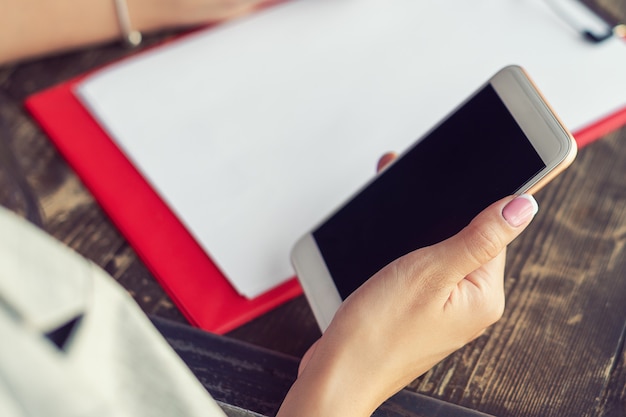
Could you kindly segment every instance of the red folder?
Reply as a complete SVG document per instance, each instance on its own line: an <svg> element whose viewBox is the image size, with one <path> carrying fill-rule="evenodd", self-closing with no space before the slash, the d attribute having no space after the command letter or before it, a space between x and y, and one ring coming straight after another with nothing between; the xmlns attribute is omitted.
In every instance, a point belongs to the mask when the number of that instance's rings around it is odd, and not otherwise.
<svg viewBox="0 0 626 417"><path fill-rule="evenodd" d="M220 334L227 332L266 312L284 302L301 294L299 283L294 278L254 299L248 299L238 294L224 276L175 215L76 98L72 92L73 86L83 78L78 78L31 96L25 102L26 107L38 122L108 215L181 311L192 324L205 330Z"/></svg>
<svg viewBox="0 0 626 417"><path fill-rule="evenodd" d="M71 92L74 85L80 82L78 78L29 97L25 103L28 109L95 197L159 282L192 324L209 331L222 334L262 314L301 293L301 288L295 278L252 300L239 295L179 220ZM575 135L579 148L626 124L626 107L577 132Z"/></svg>

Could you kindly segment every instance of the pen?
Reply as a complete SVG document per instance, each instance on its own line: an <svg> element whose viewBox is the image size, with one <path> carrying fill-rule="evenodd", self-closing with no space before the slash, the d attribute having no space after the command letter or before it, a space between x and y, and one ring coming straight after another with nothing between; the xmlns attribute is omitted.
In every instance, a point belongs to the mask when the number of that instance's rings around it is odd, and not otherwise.
<svg viewBox="0 0 626 417"><path fill-rule="evenodd" d="M612 37L626 37L626 24L611 25L588 7L582 1L576 0L545 0L547 5L552 8L557 15L579 33L586 41L597 44L602 42Z"/></svg>

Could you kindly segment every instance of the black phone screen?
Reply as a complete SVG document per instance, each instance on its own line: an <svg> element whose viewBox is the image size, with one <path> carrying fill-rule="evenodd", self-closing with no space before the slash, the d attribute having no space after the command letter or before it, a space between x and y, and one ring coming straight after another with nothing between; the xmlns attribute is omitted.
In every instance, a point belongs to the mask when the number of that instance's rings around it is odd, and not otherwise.
<svg viewBox="0 0 626 417"><path fill-rule="evenodd" d="M469 223L471 219L490 204L517 191L545 166L540 157L492 87L487 85L466 102L451 116L410 149L388 169L317 229L313 231L313 235L340 295L344 299L377 271L395 259L413 250L439 242L455 234Z"/></svg>

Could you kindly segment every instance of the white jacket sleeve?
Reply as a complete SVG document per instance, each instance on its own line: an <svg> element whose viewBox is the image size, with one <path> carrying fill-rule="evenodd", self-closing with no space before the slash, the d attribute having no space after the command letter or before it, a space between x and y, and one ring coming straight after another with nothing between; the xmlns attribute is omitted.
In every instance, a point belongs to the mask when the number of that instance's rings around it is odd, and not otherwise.
<svg viewBox="0 0 626 417"><path fill-rule="evenodd" d="M64 416L193 417L209 417L225 415L200 383L153 326L129 295L104 271L9 211L0 208L0 364L0 415L7 417L42 415L50 417Z"/></svg>

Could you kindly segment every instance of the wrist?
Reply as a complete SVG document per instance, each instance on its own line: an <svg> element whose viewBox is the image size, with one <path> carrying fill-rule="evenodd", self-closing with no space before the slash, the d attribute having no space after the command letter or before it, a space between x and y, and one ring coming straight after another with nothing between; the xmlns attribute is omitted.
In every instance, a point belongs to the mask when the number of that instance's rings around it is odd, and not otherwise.
<svg viewBox="0 0 626 417"><path fill-rule="evenodd" d="M271 1L265 0L232 0L228 1L204 0L127 0L130 14L137 30L151 32L163 29L183 28L214 23L244 15Z"/></svg>
<svg viewBox="0 0 626 417"><path fill-rule="evenodd" d="M360 389L357 378L345 384L333 384L327 379L311 380L303 376L298 378L291 388L279 410L277 417L288 417L292 416L305 417L332 417L336 416L369 417L377 407L362 401L362 396L352 391Z"/></svg>
<svg viewBox="0 0 626 417"><path fill-rule="evenodd" d="M145 33L154 32L161 29L175 25L172 21L172 13L171 0L126 0L128 8L128 12L132 29Z"/></svg>
<svg viewBox="0 0 626 417"><path fill-rule="evenodd" d="M317 348L288 393L278 414L279 417L296 416L322 416L326 417L339 416L370 416L374 411L387 397L381 390L377 389L378 378L372 367L364 366L362 361L357 358L353 349L343 349L337 346L328 349L320 339Z"/></svg>

